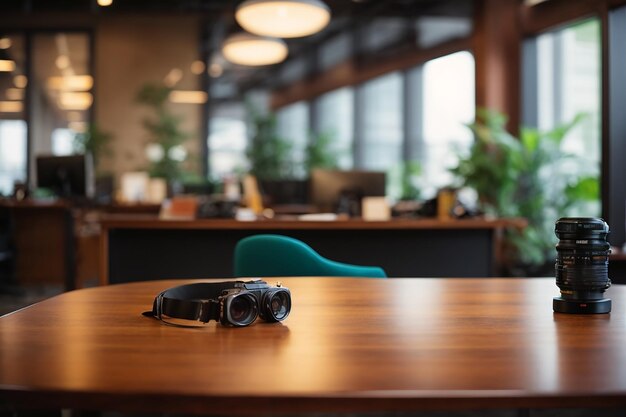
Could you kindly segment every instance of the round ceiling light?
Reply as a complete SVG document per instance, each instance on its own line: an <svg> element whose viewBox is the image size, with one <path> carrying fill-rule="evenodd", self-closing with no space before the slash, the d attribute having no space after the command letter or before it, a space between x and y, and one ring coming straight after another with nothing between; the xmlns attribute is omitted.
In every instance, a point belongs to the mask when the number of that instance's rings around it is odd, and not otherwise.
<svg viewBox="0 0 626 417"><path fill-rule="evenodd" d="M235 64L250 66L260 66L273 64L281 62L287 57L288 51L287 46L283 40L256 36L243 33L238 33L227 38L223 45L222 52L225 58L229 61Z"/></svg>
<svg viewBox="0 0 626 417"><path fill-rule="evenodd" d="M326 4L319 0L247 0L240 4L235 13L236 20L244 30L257 35L284 38L293 38L306 36L319 32L329 24L331 16L330 10Z"/></svg>

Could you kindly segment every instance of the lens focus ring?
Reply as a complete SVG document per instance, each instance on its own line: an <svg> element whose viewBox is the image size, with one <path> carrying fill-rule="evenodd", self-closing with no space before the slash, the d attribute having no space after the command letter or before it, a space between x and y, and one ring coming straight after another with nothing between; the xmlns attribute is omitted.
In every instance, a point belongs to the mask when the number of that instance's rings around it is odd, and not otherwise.
<svg viewBox="0 0 626 417"><path fill-rule="evenodd" d="M227 296L224 302L225 312L222 318L222 324L225 324L240 327L250 325L258 317L258 309L256 299L250 294L245 292Z"/></svg>
<svg viewBox="0 0 626 417"><path fill-rule="evenodd" d="M555 233L560 240L556 246L557 254L555 268L556 282L564 297L572 297L577 294L590 294L594 298L601 297L601 295L611 284L608 274L608 256L610 252L610 246L606 239L610 229L604 220L597 218L562 218L555 223Z"/></svg>
<svg viewBox="0 0 626 417"><path fill-rule="evenodd" d="M275 322L284 320L289 315L291 308L291 295L288 289L284 288L272 288L264 293L262 301L261 311L260 314L263 319L269 322Z"/></svg>

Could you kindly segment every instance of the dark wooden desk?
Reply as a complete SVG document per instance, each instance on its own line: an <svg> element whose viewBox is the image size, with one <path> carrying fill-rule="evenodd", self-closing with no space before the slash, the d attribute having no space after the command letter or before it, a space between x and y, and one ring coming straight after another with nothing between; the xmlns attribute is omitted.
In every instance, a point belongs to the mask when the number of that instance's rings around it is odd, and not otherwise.
<svg viewBox="0 0 626 417"><path fill-rule="evenodd" d="M171 327L142 315L158 292L182 281L155 281L99 287L70 292L0 318L0 406L7 409L43 407L132 411L187 412L226 415L245 414L258 416L299 412L361 412L439 409L626 407L626 287L612 287L607 293L614 301L611 315L582 316L554 314L550 306L557 289L553 279L399 279L293 278L283 280L293 293L293 312L283 324L258 323L246 328L223 328L212 323L203 329Z"/></svg>
<svg viewBox="0 0 626 417"><path fill-rule="evenodd" d="M283 234L305 241L322 255L337 261L356 264L381 266L392 277L444 277L448 276L469 277L499 276L500 237L504 228L522 225L520 221L479 219L440 221L434 219L378 221L347 220L339 221L309 221L281 220L246 222L231 220L160 220L148 217L111 216L102 220L100 275L102 284L156 279L233 277L233 252L237 242L247 236L263 233Z"/></svg>
<svg viewBox="0 0 626 417"><path fill-rule="evenodd" d="M74 217L71 204L63 200L47 201L40 202L33 200L20 201L4 200L0 202L0 210L8 210L11 227L11 238L15 251L15 282L21 286L35 286L64 284L65 289L70 290L75 288L76 276L76 241L74 223Z"/></svg>

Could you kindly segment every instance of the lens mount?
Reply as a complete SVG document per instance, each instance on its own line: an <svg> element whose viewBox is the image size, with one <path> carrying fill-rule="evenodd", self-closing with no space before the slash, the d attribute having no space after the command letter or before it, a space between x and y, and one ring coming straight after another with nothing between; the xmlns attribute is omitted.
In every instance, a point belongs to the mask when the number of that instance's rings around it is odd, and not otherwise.
<svg viewBox="0 0 626 417"><path fill-rule="evenodd" d="M553 302L553 308L554 312L576 314L601 314L610 313L612 305L611 299L605 298L594 300L587 300L583 301L566 299L562 297L554 297Z"/></svg>
<svg viewBox="0 0 626 417"><path fill-rule="evenodd" d="M286 288L277 287L269 289L263 294L260 314L263 319L268 322L276 322L284 320L289 315L291 308L291 296L290 291Z"/></svg>
<svg viewBox="0 0 626 417"><path fill-rule="evenodd" d="M254 322L258 315L258 309L256 300L254 296L246 291L242 291L234 294L229 294L223 297L222 302L222 313L220 319L221 323L225 325L229 325L238 327L247 326Z"/></svg>

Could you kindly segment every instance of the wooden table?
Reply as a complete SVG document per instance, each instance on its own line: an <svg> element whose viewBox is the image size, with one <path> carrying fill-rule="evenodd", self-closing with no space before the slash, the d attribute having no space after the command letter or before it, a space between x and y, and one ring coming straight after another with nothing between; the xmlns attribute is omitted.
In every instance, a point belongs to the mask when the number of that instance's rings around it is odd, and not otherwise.
<svg viewBox="0 0 626 417"><path fill-rule="evenodd" d="M474 277L499 276L501 248L500 237L506 227L523 227L525 222L518 219L502 219L498 220L470 219L441 221L434 219L394 219L390 221L365 221L357 219L330 221L271 220L248 222L229 219L177 220L160 220L155 218L131 216L110 216L102 220L100 275L102 284L156 279L233 277L233 252L237 242L247 236L265 233L283 234L305 241L323 256L337 261L355 264L380 266L392 277Z"/></svg>
<svg viewBox="0 0 626 417"><path fill-rule="evenodd" d="M613 300L612 314L583 316L554 314L550 306L557 289L553 279L407 279L290 278L282 282L293 290L293 312L283 324L258 323L246 328L226 328L213 324L201 329L172 327L142 316L158 292L181 281L154 281L108 286L70 292L0 318L0 404L6 408L39 407L257 415L303 412L350 412L440 409L626 407L626 287L612 287L607 293Z"/></svg>

